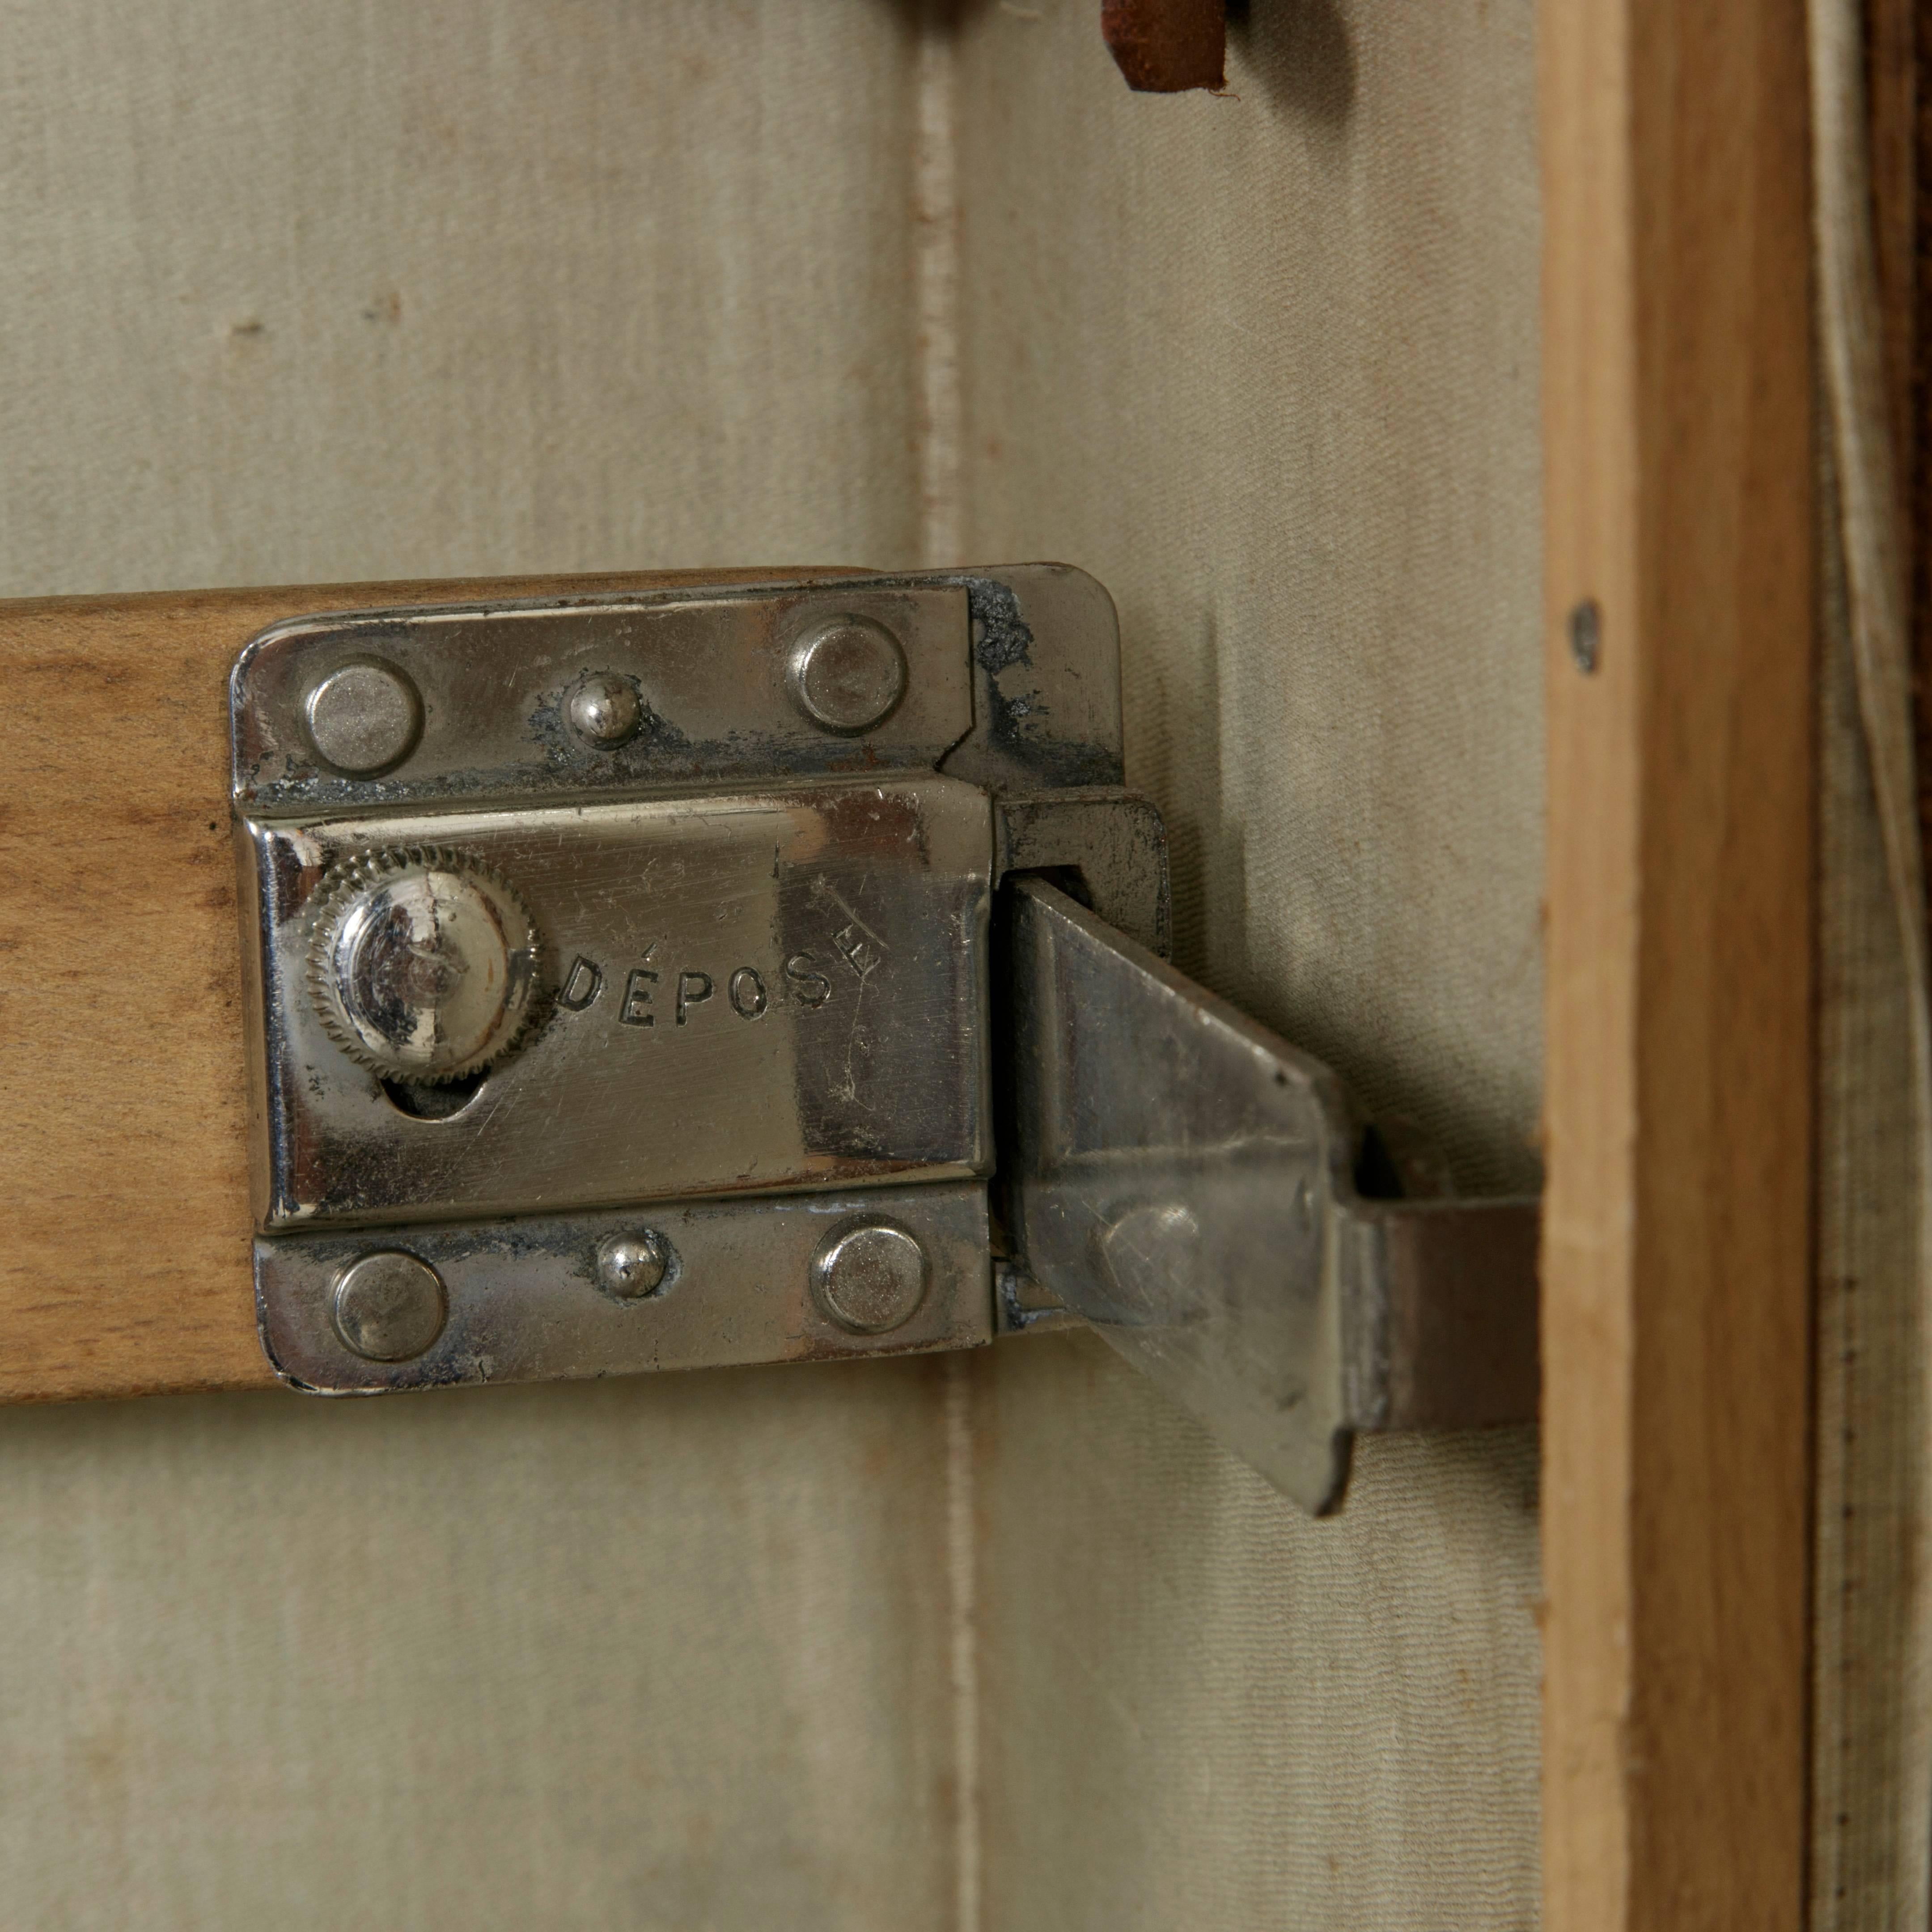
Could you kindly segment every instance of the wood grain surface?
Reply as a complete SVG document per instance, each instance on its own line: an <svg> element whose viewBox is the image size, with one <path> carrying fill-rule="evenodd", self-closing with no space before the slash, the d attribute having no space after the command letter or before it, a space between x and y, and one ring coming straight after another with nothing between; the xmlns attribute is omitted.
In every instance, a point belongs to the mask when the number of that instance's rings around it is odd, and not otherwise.
<svg viewBox="0 0 1932 1932"><path fill-rule="evenodd" d="M1798 0L1544 0L1539 21L1544 206L1544 381L1549 807L1544 1290L1545 1924L1552 1930L1797 1926L1803 1897L1810 1378L1813 608L1808 200L1803 11ZM1581 669L1571 649L1571 614L1589 599L1601 613L1597 669Z"/></svg>
<svg viewBox="0 0 1932 1932"><path fill-rule="evenodd" d="M242 645L266 625L294 614L829 574L774 569L586 578L357 585L0 603L0 1400L64 1399L271 1384L256 1336L252 1302L239 946L228 796L226 676Z"/></svg>

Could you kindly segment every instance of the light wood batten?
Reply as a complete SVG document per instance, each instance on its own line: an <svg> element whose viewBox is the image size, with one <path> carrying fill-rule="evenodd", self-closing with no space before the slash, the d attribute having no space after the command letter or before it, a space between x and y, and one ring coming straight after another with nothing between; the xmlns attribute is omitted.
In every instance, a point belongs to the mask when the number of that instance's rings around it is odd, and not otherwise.
<svg viewBox="0 0 1932 1932"><path fill-rule="evenodd" d="M1803 11L1796 1L1546 0L1539 18L1545 242L1544 348L1549 820L1544 1288L1545 1923L1553 1932L1799 1924L1804 1857L1810 1333L1814 604L1808 203ZM1572 630L1595 604L1596 668L1582 668Z"/></svg>
<svg viewBox="0 0 1932 1932"><path fill-rule="evenodd" d="M0 1400L56 1400L271 1384L256 1336L252 1296L239 950L229 805L227 674L242 645L268 624L297 614L833 574L775 568L585 578L354 585L0 603L0 762L8 773L0 831L0 1190L8 1206L0 1262Z"/></svg>

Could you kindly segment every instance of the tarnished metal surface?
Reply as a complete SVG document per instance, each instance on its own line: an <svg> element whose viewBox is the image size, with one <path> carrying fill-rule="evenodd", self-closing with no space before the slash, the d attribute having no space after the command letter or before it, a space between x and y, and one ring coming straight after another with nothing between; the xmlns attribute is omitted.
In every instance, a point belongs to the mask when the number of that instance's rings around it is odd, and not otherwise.
<svg viewBox="0 0 1932 1932"><path fill-rule="evenodd" d="M562 791L592 794L650 786L933 766L974 725L967 592L952 584L859 578L754 590L673 590L563 602L322 615L284 622L250 642L230 679L234 800L258 817L440 806ZM861 619L890 634L907 666L904 694L874 728L856 736L818 723L796 701L789 666L794 645L837 617ZM388 668L421 696L421 725L399 760L371 776L331 769L320 754L308 712L312 695L349 664ZM626 690L636 699L635 723L616 730ZM603 734L584 728L609 718Z"/></svg>
<svg viewBox="0 0 1932 1932"><path fill-rule="evenodd" d="M346 776L370 776L388 770L410 754L420 732L423 716L419 695L408 678L395 666L380 662L351 660L310 685L302 706L302 718L310 746L329 767Z"/></svg>
<svg viewBox="0 0 1932 1932"><path fill-rule="evenodd" d="M1333 1073L1200 988L1042 881L1022 879L1012 888L1008 997L1016 1144L1005 1150L1001 1174L1010 1234L1024 1270L1101 1334L1285 1493L1316 1512L1340 1502L1354 1429L1507 1420L1534 1413L1534 1349L1495 1348L1485 1317L1534 1322L1534 1205L1361 1202L1351 1180L1358 1139L1346 1098Z"/></svg>
<svg viewBox="0 0 1932 1932"><path fill-rule="evenodd" d="M994 1318L995 1335L1003 1336L1076 1329L1087 1325L1080 1317L1027 1272L1024 1261L1006 1254L995 1256L994 1267Z"/></svg>
<svg viewBox="0 0 1932 1932"><path fill-rule="evenodd" d="M761 586L673 590L536 603L320 614L275 625L244 650L230 677L232 788L237 808L258 816L309 816L568 793L587 795L734 780L934 767L994 791L1120 784L1123 767L1117 619L1108 592L1089 574L1064 565L1040 564ZM904 660L904 686L867 724L821 718L801 695L800 653L844 620L886 633ZM319 746L310 704L345 669L365 700L323 739L357 760L376 757L347 727L369 735L368 694L385 680L413 694L420 713L406 735L384 741L381 768L334 765Z"/></svg>
<svg viewBox="0 0 1932 1932"><path fill-rule="evenodd" d="M1166 832L1158 809L1151 800L1116 788L1089 788L1038 794L1010 794L999 798L994 808L995 879L1014 873L1046 873L1103 921L1165 958L1172 947L1171 902Z"/></svg>
<svg viewBox="0 0 1932 1932"><path fill-rule="evenodd" d="M792 648L788 657L788 676L794 698L806 715L828 730L856 734L875 728L902 701L907 686L907 671L904 654L893 636L881 626L862 617L841 615L808 631Z"/></svg>
<svg viewBox="0 0 1932 1932"><path fill-rule="evenodd" d="M1348 1278L1355 1286L1343 1310L1350 1420L1360 1430L1449 1430L1530 1420L1538 1414L1539 1387L1538 1250L1541 1217L1534 1200L1354 1202L1347 1205L1348 1234L1356 1250Z"/></svg>
<svg viewBox="0 0 1932 1932"><path fill-rule="evenodd" d="M256 1239L254 1249L258 1319L270 1364L285 1380L317 1393L369 1393L480 1382L550 1380L730 1364L852 1358L974 1346L991 1339L990 1294L984 1186L956 1184L893 1190L890 1219L916 1238L928 1268L922 1294L907 1318L884 1334L855 1333L820 1308L812 1290L814 1258L848 1227L876 1222L881 1196L847 1193L658 1205L644 1214L631 1210L423 1226L395 1233L310 1232ZM368 1360L344 1342L334 1308L339 1282L365 1257L377 1252L404 1253L434 1271L447 1298L447 1318L421 1354L401 1361ZM600 1282L599 1256L614 1238L656 1232L676 1262L654 1292L634 1297L614 1296Z"/></svg>
<svg viewBox="0 0 1932 1932"><path fill-rule="evenodd" d="M328 1301L332 1326L339 1340L356 1358L373 1362L392 1363L411 1359L425 1353L441 1333L447 1317L447 1300L442 1282L434 1269L414 1255L400 1250L383 1250L367 1254L337 1274Z"/></svg>
<svg viewBox="0 0 1932 1932"><path fill-rule="evenodd" d="M822 1310L850 1333L881 1334L903 1327L922 1304L929 1280L929 1264L917 1234L899 1222L873 1215L836 1229L822 1245L813 1262L814 1294Z"/></svg>
<svg viewBox="0 0 1932 1932"><path fill-rule="evenodd" d="M1171 928L1166 832L1155 807L1122 790L1118 640L1112 600L1084 572L1048 565L505 605L336 614L284 622L250 644L232 674L233 773L254 1090L257 1314L271 1362L298 1386L340 1393L946 1348L1086 1320L1288 1495L1316 1511L1339 1501L1356 1430L1465 1426L1534 1413L1535 1206L1364 1201L1354 1185L1360 1136L1335 1077L1162 964ZM992 894L1004 879L1011 916L991 930ZM998 1112L999 1226L988 1211Z"/></svg>
<svg viewBox="0 0 1932 1932"><path fill-rule="evenodd" d="M512 1047L538 994L539 936L528 913L508 884L468 857L429 846L367 852L332 872L310 918L308 992L318 1016L338 1046L381 1076L436 1082L452 1082L478 1072Z"/></svg>
<svg viewBox="0 0 1932 1932"><path fill-rule="evenodd" d="M957 584L969 596L974 720L970 736L946 757L944 770L995 792L1120 784L1124 773L1118 618L1106 587L1084 572L1060 564L1034 564L934 574L920 581Z"/></svg>
<svg viewBox="0 0 1932 1932"><path fill-rule="evenodd" d="M1286 1492L1312 1510L1330 1505L1346 1476L1348 1420L1342 1388L1342 1246L1336 1204L1347 1188L1353 1143L1345 1096L1333 1075L1136 950L1050 886L1024 880L1013 887L1010 1016L1020 1140L1004 1178L1014 1240L1030 1274Z"/></svg>
<svg viewBox="0 0 1932 1932"><path fill-rule="evenodd" d="M257 1050L257 1225L271 1229L320 1219L404 1222L700 1196L964 1176L988 1170L986 918L992 838L988 800L970 786L932 776L608 803L238 826L259 934L264 1038ZM308 985L316 908L332 903L332 882L374 851L430 843L508 883L536 922L542 1011L464 1104L429 1111L351 1058L329 1034L328 1004Z"/></svg>

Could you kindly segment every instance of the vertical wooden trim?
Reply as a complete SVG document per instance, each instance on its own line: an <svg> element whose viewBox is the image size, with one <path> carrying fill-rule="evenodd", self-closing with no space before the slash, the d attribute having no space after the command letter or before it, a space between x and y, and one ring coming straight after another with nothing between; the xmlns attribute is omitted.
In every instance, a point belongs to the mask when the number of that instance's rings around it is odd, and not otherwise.
<svg viewBox="0 0 1932 1932"><path fill-rule="evenodd" d="M1803 1900L1810 1301L1813 608L1808 152L1802 0L1544 0L1539 22L1545 232L1544 340L1550 862L1544 1283L1545 1922L1550 1928L1796 1927ZM1596 670L1580 669L1570 643L1570 614L1592 599L1600 613Z"/></svg>

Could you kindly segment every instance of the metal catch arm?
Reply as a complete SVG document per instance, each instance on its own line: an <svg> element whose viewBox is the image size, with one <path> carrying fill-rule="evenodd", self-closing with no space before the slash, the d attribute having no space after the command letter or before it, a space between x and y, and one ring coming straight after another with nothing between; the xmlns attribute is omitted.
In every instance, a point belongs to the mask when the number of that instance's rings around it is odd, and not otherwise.
<svg viewBox="0 0 1932 1932"><path fill-rule="evenodd" d="M1460 1427L1533 1418L1538 1401L1536 1202L1390 1202L1362 1198L1352 1180L1359 1133L1337 1078L1040 878L1018 878L1009 888L1004 1057L1011 1067L1010 1122L1001 1148L1005 1210L1019 1269L1108 1341L1292 1499L1319 1514L1341 1502L1354 1433L1365 1430Z"/></svg>

